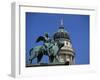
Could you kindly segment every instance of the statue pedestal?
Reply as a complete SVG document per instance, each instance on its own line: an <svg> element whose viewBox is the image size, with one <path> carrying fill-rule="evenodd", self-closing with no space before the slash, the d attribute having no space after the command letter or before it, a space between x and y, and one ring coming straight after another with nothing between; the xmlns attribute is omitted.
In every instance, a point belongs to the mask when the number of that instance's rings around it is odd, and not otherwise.
<svg viewBox="0 0 100 80"><path fill-rule="evenodd" d="M38 64L27 64L26 67L35 67L48 66L63 66L68 64L62 63L40 63Z"/></svg>

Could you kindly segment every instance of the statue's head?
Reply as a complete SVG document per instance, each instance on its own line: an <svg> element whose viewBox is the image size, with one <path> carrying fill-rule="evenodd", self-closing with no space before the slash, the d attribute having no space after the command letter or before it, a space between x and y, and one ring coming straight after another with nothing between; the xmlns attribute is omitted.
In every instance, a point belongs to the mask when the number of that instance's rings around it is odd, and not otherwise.
<svg viewBox="0 0 100 80"><path fill-rule="evenodd" d="M48 33L45 33L45 36L48 37L49 37Z"/></svg>

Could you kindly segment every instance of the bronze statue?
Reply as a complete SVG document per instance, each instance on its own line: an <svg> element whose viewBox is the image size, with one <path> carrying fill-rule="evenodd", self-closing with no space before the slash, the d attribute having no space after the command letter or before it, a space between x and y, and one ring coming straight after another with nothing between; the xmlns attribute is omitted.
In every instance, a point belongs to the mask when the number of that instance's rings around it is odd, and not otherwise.
<svg viewBox="0 0 100 80"><path fill-rule="evenodd" d="M48 34L46 32L45 36L39 36L36 41L37 42L43 41L43 45L37 46L31 49L30 50L29 52L30 56L29 61L30 59L30 63L32 63L32 60L35 58L37 58L37 62L38 64L41 60L43 56L43 55L47 55L49 58L49 62L52 63L59 62L58 55L59 51L64 45L65 44L58 43L54 41L54 40L49 38Z"/></svg>

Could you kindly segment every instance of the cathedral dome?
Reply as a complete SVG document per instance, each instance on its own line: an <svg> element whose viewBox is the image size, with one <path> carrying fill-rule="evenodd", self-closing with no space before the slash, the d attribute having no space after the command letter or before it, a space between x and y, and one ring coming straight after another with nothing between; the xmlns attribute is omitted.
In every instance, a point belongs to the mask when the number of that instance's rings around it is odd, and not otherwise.
<svg viewBox="0 0 100 80"><path fill-rule="evenodd" d="M65 39L70 40L70 38L67 32L68 31L65 31L63 26L58 28L60 29L55 33L54 34L53 36L54 40Z"/></svg>
<svg viewBox="0 0 100 80"><path fill-rule="evenodd" d="M74 50L73 50L71 41L70 37L68 33L64 28L63 22L63 18L61 21L61 24L57 32L54 33L53 37L54 41L58 42L59 43L64 43L64 46L60 49L59 54L59 61L62 63L66 64L67 62L67 65L70 65L74 63Z"/></svg>
<svg viewBox="0 0 100 80"><path fill-rule="evenodd" d="M55 41L58 40L69 40L70 42L70 38L68 32L64 29L63 20L62 18L60 26L57 32L55 34L54 32L53 38Z"/></svg>

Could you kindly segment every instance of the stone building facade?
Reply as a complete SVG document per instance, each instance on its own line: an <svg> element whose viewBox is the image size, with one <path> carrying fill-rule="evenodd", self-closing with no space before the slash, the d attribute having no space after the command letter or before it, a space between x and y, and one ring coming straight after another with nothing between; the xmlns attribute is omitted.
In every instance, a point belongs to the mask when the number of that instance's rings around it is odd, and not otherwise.
<svg viewBox="0 0 100 80"><path fill-rule="evenodd" d="M61 20L61 23L59 28L57 32L55 33L54 33L53 37L54 41L62 43L64 43L64 45L59 52L58 58L59 56L59 62L63 63L67 65L70 65L75 64L75 57L74 59L75 55L75 52L72 46L72 43L69 35L67 31L64 29L63 20Z"/></svg>

